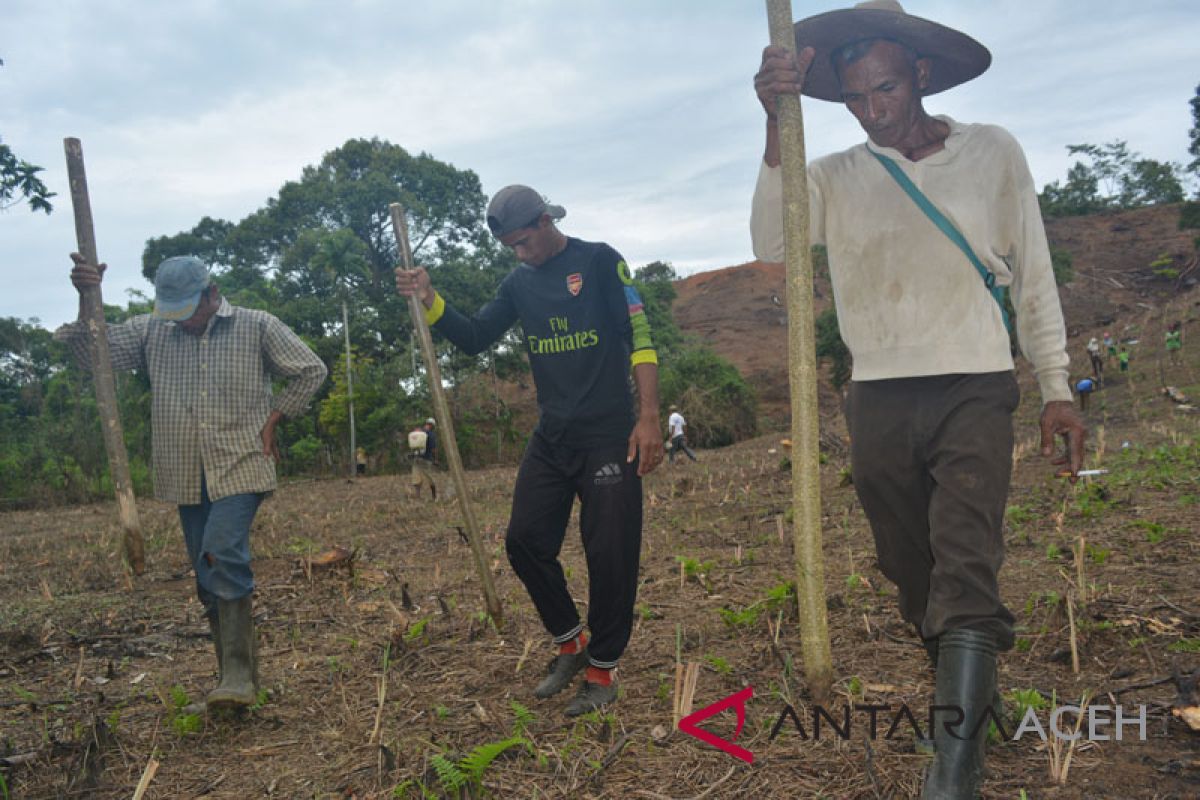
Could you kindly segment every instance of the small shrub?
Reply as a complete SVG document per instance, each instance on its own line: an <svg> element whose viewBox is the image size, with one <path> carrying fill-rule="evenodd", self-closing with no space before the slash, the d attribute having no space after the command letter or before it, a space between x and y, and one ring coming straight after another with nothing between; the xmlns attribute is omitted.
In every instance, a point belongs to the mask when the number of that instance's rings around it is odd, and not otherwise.
<svg viewBox="0 0 1200 800"><path fill-rule="evenodd" d="M414 642L422 637L430 619L427 617L421 619L414 623L408 628L403 635L404 641L408 643Z"/></svg>
<svg viewBox="0 0 1200 800"><path fill-rule="evenodd" d="M1009 700L1016 708L1016 719L1023 719L1030 708L1036 711L1044 710L1049 707L1049 702L1039 691L1033 688L1027 689L1015 689L1009 693Z"/></svg>
<svg viewBox="0 0 1200 800"><path fill-rule="evenodd" d="M1159 523L1147 520L1137 520L1133 522L1133 526L1144 530L1147 542L1154 544L1160 543L1165 538L1166 530L1165 526Z"/></svg>
<svg viewBox="0 0 1200 800"><path fill-rule="evenodd" d="M719 674L725 676L732 674L733 668L725 658L707 654L704 657L705 661Z"/></svg>
<svg viewBox="0 0 1200 800"><path fill-rule="evenodd" d="M171 725L176 734L182 737L199 733L202 728L202 720L200 714L177 714L171 720Z"/></svg>

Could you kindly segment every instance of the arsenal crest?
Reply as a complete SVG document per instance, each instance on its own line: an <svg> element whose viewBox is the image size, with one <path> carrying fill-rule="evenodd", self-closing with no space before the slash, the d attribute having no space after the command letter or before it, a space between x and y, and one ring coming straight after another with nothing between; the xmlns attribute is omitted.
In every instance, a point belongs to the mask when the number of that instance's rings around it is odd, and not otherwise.
<svg viewBox="0 0 1200 800"><path fill-rule="evenodd" d="M572 296L578 296L582 289L583 281L581 273L573 273L567 276L566 281L567 287Z"/></svg>

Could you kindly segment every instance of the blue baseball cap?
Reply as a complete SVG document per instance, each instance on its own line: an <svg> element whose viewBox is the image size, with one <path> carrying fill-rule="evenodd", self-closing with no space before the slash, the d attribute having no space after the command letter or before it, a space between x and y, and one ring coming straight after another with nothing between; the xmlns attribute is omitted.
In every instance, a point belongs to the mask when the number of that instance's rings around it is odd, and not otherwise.
<svg viewBox="0 0 1200 800"><path fill-rule="evenodd" d="M178 256L165 259L157 269L155 277L156 296L154 314L161 319L177 322L189 319L195 312L200 300L200 296L210 283L208 268L200 259L194 256Z"/></svg>

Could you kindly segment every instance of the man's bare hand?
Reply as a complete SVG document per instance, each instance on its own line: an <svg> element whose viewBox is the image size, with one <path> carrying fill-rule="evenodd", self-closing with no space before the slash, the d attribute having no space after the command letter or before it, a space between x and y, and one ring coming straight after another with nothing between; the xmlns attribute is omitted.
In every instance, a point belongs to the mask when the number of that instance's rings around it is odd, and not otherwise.
<svg viewBox="0 0 1200 800"><path fill-rule="evenodd" d="M760 68L754 79L756 93L769 119L775 119L777 108L777 98L781 95L792 95L797 96L802 92L804 77L815 55L814 49L810 47L805 48L795 57L785 48L775 45L769 45L764 49Z"/></svg>
<svg viewBox="0 0 1200 800"><path fill-rule="evenodd" d="M395 276L397 291L402 295L407 297L415 295L426 308L432 307L436 295L427 272L424 268L418 267L411 270L400 268L395 269Z"/></svg>
<svg viewBox="0 0 1200 800"><path fill-rule="evenodd" d="M90 264L83 255L76 253L71 253L70 257L73 263L73 267L70 274L72 283L78 292L82 292L86 289L100 285L102 281L104 272L108 266L103 263L96 265Z"/></svg>
<svg viewBox="0 0 1200 800"><path fill-rule="evenodd" d="M283 415L278 411L273 411L264 425L260 433L263 448L261 453L277 462L281 461L281 456L276 437L276 427Z"/></svg>
<svg viewBox="0 0 1200 800"><path fill-rule="evenodd" d="M627 463L631 463L639 457L638 476L642 477L653 471L662 461L664 454L663 442L659 430L660 426L657 418L649 418L642 416L638 421L630 435L627 456Z"/></svg>
<svg viewBox="0 0 1200 800"><path fill-rule="evenodd" d="M1050 459L1054 454L1055 439L1061 436L1064 440L1065 449L1058 455L1052 458L1051 463L1057 466L1064 466L1070 470L1070 479L1072 483L1078 480L1078 472L1082 468L1084 456L1084 444L1087 433L1086 427L1072 401L1052 401L1045 404L1040 420L1041 442L1041 455Z"/></svg>

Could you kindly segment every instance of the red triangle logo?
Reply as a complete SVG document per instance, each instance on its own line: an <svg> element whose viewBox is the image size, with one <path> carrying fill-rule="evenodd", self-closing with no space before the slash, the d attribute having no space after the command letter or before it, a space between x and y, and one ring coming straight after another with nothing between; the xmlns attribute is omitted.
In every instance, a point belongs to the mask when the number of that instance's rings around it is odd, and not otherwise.
<svg viewBox="0 0 1200 800"><path fill-rule="evenodd" d="M730 755L752 765L754 761L753 752L734 744L744 727L746 716L745 704L753 695L753 688L749 686L744 689L695 712L681 719L678 724L679 730L698 739L714 746ZM737 725L732 740L726 740L698 727L700 723L732 706L736 707Z"/></svg>

